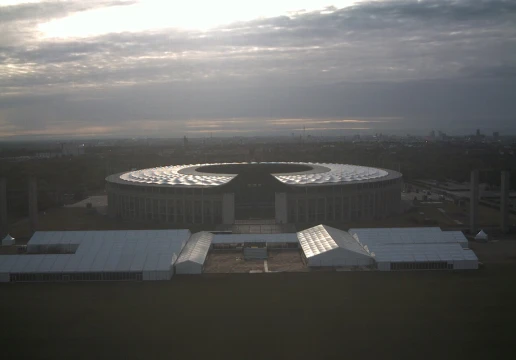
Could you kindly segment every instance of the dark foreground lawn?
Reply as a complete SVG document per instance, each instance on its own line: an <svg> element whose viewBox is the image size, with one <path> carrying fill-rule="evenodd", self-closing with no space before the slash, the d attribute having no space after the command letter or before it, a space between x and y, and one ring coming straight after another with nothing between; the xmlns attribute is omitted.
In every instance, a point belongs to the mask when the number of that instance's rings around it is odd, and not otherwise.
<svg viewBox="0 0 516 360"><path fill-rule="evenodd" d="M512 358L514 354L516 299L516 264L490 265L478 272L332 273L291 273L176 277L170 282L122 283L14 284L0 285L1 359L25 358L64 359L249 359L305 359L398 359L403 358L426 359Z"/></svg>

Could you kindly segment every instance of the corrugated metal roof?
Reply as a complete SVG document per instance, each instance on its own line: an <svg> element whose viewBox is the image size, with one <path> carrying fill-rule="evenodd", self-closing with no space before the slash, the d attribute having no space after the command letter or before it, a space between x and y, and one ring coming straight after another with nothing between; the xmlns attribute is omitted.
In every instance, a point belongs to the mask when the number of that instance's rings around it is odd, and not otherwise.
<svg viewBox="0 0 516 360"><path fill-rule="evenodd" d="M176 264L182 263L187 261L194 262L200 264L204 264L205 260L213 239L214 235L208 232L199 232L191 236L189 240L186 244L177 260Z"/></svg>

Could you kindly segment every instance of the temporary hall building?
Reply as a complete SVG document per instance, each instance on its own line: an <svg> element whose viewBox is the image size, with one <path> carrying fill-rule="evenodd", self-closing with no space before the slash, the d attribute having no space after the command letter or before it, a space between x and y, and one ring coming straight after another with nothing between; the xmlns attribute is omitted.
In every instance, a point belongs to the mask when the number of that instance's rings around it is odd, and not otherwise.
<svg viewBox="0 0 516 360"><path fill-rule="evenodd" d="M126 280L169 280L175 271L173 265L191 235L189 230L136 230L124 231L88 231L36 232L27 245L28 254L18 255L8 255L0 256L0 281L75 281Z"/></svg>

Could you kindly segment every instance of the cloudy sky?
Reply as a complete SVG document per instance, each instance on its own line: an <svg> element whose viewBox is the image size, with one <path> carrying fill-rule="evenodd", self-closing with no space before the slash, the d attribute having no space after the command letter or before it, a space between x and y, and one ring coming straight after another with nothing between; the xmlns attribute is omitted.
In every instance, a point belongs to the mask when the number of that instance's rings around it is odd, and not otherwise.
<svg viewBox="0 0 516 360"><path fill-rule="evenodd" d="M299 133L304 128L316 134L349 134L359 132L425 132L432 129L458 133L470 132L477 128L516 133L516 0L387 0L383 1L317 0L276 0L244 1L240 0L32 1L0 0L0 138L11 139L80 136L159 136L174 137L191 136L254 135Z"/></svg>

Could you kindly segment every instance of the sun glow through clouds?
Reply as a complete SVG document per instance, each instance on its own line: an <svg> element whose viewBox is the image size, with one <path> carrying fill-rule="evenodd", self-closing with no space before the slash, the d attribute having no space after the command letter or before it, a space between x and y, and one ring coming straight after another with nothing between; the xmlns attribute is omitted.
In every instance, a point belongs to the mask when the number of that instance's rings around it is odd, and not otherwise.
<svg viewBox="0 0 516 360"><path fill-rule="evenodd" d="M326 13L331 12L328 7L342 8L351 5L358 1L344 0L329 0L325 1L307 0L258 1L252 2L237 0L223 0L215 1L211 0L191 1L143 0L130 5L106 7L72 14L67 17L40 24L38 28L44 38L60 38L96 36L110 33L131 32L169 28L192 30L205 30L226 24L242 21L286 15L292 16L298 13L321 10Z"/></svg>

